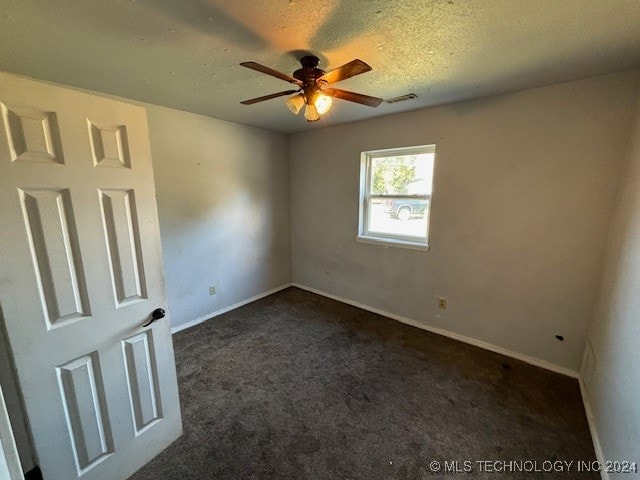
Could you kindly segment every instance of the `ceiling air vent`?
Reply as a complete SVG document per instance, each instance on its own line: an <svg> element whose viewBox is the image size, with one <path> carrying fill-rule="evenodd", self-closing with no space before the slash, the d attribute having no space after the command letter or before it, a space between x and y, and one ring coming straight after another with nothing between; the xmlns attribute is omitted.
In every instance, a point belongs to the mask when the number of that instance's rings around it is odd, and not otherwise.
<svg viewBox="0 0 640 480"><path fill-rule="evenodd" d="M385 100L385 102L391 104L405 101L417 98L417 95L413 93L411 93L404 95L400 96L390 99Z"/></svg>

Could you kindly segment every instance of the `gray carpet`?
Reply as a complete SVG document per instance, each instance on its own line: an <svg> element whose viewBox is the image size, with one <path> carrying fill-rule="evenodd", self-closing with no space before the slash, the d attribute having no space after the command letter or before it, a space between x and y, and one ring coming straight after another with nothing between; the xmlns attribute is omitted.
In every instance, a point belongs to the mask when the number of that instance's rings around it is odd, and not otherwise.
<svg viewBox="0 0 640 480"><path fill-rule="evenodd" d="M175 335L174 339L185 434L131 478L136 479L230 479L352 480L448 478L600 478L595 474L563 473L500 474L481 472L477 460L529 460L541 462L548 460L593 460L595 455L576 380L446 338L298 289L290 288ZM431 472L430 461L446 461L473 462L470 473Z"/></svg>

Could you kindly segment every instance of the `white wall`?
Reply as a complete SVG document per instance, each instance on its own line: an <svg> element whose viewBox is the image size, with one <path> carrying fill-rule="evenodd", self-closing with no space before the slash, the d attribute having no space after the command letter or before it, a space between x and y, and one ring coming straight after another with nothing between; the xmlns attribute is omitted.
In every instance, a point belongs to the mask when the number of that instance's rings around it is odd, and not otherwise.
<svg viewBox="0 0 640 480"><path fill-rule="evenodd" d="M147 105L168 299L171 312L171 322L174 327L204 316L290 282L291 272L287 141L284 135L166 108ZM209 285L217 285L217 295L209 296Z"/></svg>
<svg viewBox="0 0 640 480"><path fill-rule="evenodd" d="M584 346L587 322L591 315L623 158L633 116L632 100L638 87L638 72L627 72L529 90L522 92L301 133L290 137L290 165L293 277L294 282L414 320L577 371ZM357 243L359 166L361 151L433 143L437 144L430 245L432 250L424 252ZM446 312L435 308L435 294L449 298ZM565 336L564 343L555 339L556 334Z"/></svg>
<svg viewBox="0 0 640 480"><path fill-rule="evenodd" d="M147 104L168 296L173 326L179 326L292 281L480 340L575 370L584 346L587 319L591 316L607 240L607 234L633 118L639 80L638 72L628 72L298 134L287 139L283 135ZM602 296L590 333L598 362L589 388L607 458L637 455L639 412L632 404L638 381L638 301L627 293L640 282L640 248L636 248L640 226L640 143L637 139L624 193L620 200ZM365 150L437 143L437 158L429 253L357 243L359 153ZM444 295L450 300L446 312L435 310L434 295ZM217 284L218 294L210 297L207 286ZM562 334L567 339L560 344L553 335Z"/></svg>
<svg viewBox="0 0 640 480"><path fill-rule="evenodd" d="M628 157L628 164L623 176L623 182L618 199L607 252L607 261L599 298L588 333L590 359L586 355L582 374L604 458L608 460L633 461L640 463L640 119L639 115ZM619 478L640 478L640 474L634 475L624 474Z"/></svg>

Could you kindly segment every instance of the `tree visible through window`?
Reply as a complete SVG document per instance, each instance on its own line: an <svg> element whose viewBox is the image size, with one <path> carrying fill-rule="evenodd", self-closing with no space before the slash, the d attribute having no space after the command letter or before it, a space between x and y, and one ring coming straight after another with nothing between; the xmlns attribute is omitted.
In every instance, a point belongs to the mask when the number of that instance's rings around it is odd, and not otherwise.
<svg viewBox="0 0 640 480"><path fill-rule="evenodd" d="M431 204L435 150L435 146L424 146L362 153L359 238L363 239L421 246L427 246L429 215Z"/></svg>

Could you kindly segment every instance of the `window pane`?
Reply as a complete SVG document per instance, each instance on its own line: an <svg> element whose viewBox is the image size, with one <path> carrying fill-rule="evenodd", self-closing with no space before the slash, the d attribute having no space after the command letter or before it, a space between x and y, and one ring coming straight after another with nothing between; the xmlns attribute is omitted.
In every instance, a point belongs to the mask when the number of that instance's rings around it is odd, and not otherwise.
<svg viewBox="0 0 640 480"><path fill-rule="evenodd" d="M422 198L418 199L395 198L392 197L384 199L371 199L369 206L367 232L374 234L384 234L392 236L402 236L415 237L423 239L426 237L427 229L430 200Z"/></svg>
<svg viewBox="0 0 640 480"><path fill-rule="evenodd" d="M375 195L385 194L408 195L430 195L432 190L434 153L428 153L423 154L381 157L371 158L370 192Z"/></svg>
<svg viewBox="0 0 640 480"><path fill-rule="evenodd" d="M358 233L361 238L371 238L382 242L389 241L390 245L400 246L398 241L419 246L428 246L429 221L435 157L435 145L420 146L365 152L361 154L361 171L363 183L361 183L360 227Z"/></svg>

